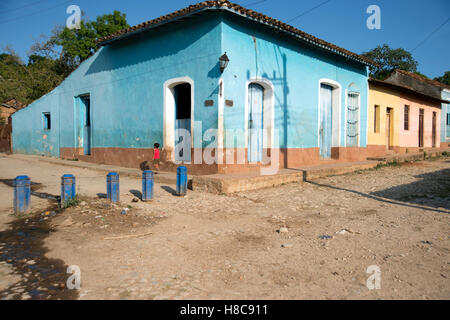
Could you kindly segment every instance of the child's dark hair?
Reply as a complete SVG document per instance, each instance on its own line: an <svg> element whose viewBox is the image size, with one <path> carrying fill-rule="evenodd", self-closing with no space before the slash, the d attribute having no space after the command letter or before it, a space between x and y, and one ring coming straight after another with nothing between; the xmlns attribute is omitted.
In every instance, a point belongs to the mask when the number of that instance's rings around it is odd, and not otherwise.
<svg viewBox="0 0 450 320"><path fill-rule="evenodd" d="M159 148L160 144L159 146L159 143L154 143L154 147L157 148Z"/></svg>

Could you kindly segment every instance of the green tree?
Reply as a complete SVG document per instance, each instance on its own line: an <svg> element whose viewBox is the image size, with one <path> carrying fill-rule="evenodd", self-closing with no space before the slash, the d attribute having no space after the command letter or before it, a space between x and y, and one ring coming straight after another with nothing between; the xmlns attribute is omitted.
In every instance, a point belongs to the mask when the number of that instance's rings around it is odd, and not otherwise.
<svg viewBox="0 0 450 320"><path fill-rule="evenodd" d="M394 49L390 48L387 44L382 45L384 46L379 46L367 52L364 52L362 55L376 62L380 66L371 68L371 76L378 79L385 79L391 71L395 69L399 69L411 72L417 72L418 62L413 58L411 53L401 48Z"/></svg>
<svg viewBox="0 0 450 320"><path fill-rule="evenodd" d="M0 54L0 102L4 102L9 99L14 98L20 101L27 102L30 91L28 84L31 78L31 75L27 67L20 59L14 51L8 48L4 48L5 52Z"/></svg>
<svg viewBox="0 0 450 320"><path fill-rule="evenodd" d="M83 61L91 55L98 49L96 43L99 38L113 33L129 26L126 20L126 16L118 11L100 16L93 21L81 21L81 29L71 29L60 27L54 28L50 37L32 45L28 54L28 63L24 63L10 47L3 48L3 53L0 53L0 103L14 97L21 102L28 104L54 89Z"/></svg>
<svg viewBox="0 0 450 320"><path fill-rule="evenodd" d="M37 55L29 55L29 61L27 67L31 75L31 80L29 84L29 88L27 97L29 101L35 100L49 92L54 88L59 85L66 76L65 72L60 72L59 60L53 60L50 58Z"/></svg>
<svg viewBox="0 0 450 320"><path fill-rule="evenodd" d="M89 57L98 49L96 42L99 38L129 27L129 26L126 20L126 15L119 12L119 11L115 11L111 14L107 14L97 17L95 21L81 21L80 25L80 29L69 29L66 27L56 35L56 44L62 46L62 56L65 56L67 60L69 60L71 64L76 66Z"/></svg>
<svg viewBox="0 0 450 320"><path fill-rule="evenodd" d="M448 72L445 72L443 76L434 78L434 80L435 80L444 84L449 85L450 85L450 71L446 71Z"/></svg>

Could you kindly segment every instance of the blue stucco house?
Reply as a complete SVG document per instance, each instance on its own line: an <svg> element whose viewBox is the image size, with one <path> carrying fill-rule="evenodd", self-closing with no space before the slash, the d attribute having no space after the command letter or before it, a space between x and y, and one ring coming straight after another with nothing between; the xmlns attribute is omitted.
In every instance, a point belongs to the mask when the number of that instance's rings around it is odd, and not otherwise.
<svg viewBox="0 0 450 320"><path fill-rule="evenodd" d="M277 166L283 168L337 161L358 161L366 158L367 132L368 67L374 63L359 55L312 36L284 23L227 1L221 0L203 2L116 33L99 40L100 49L82 64L56 88L13 116L13 149L15 153L38 154L132 167L141 167L152 160L154 143L158 142L162 149L163 168L174 168L177 163L186 163L191 173L228 173L252 170L268 164L268 156L277 157Z"/></svg>
<svg viewBox="0 0 450 320"><path fill-rule="evenodd" d="M448 147L450 147L450 103L449 105L450 98L450 86L446 86L442 85L441 95L441 99L447 102L441 102L441 148Z"/></svg>

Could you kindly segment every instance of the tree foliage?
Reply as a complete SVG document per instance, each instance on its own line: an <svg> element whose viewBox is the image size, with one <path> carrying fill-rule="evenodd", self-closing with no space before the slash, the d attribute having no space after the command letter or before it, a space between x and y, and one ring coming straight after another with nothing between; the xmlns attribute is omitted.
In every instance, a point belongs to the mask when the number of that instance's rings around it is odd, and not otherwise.
<svg viewBox="0 0 450 320"><path fill-rule="evenodd" d="M15 52L9 47L3 48L3 53L0 53L0 102L13 98L24 103L28 104L49 92L57 86L82 62L94 53L98 48L96 44L97 39L128 27L126 16L118 11L100 16L93 21L81 21L81 29L72 29L55 27L49 37L43 41L34 43L29 50L27 63L23 62Z"/></svg>
<svg viewBox="0 0 450 320"><path fill-rule="evenodd" d="M95 21L86 22L81 20L80 29L68 29L66 26L57 36L56 44L60 45L64 54L76 65L85 60L97 50L96 40L100 38L129 27L129 26L126 20L126 15L122 14L118 11L114 11L113 14L107 14L97 17Z"/></svg>
<svg viewBox="0 0 450 320"><path fill-rule="evenodd" d="M386 43L362 54L364 56L376 62L379 66L371 69L371 76L378 79L382 79L386 78L391 71L395 69L399 69L411 72L417 72L418 62L413 58L411 53L401 48L394 49L390 48Z"/></svg>
<svg viewBox="0 0 450 320"><path fill-rule="evenodd" d="M450 85L450 71L445 72L441 77L437 77L433 80L435 80L444 84L449 85Z"/></svg>

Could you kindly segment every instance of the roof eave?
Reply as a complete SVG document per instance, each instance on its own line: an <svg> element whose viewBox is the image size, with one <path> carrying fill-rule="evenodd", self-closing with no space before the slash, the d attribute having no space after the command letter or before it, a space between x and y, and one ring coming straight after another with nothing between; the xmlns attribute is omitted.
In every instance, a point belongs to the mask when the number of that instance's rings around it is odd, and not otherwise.
<svg viewBox="0 0 450 320"><path fill-rule="evenodd" d="M98 45L103 46L116 41L150 30L160 26L180 20L201 13L201 12L213 9L213 8L204 7L188 13L181 16L177 16L173 18L154 24L138 29L134 31L125 33L116 37L99 42L98 41Z"/></svg>
<svg viewBox="0 0 450 320"><path fill-rule="evenodd" d="M369 83L379 84L379 85L392 88L398 90L405 90L411 93L431 99L437 101L445 103L448 103L449 101L439 98L425 94L409 87L396 84L372 78L368 78Z"/></svg>
<svg viewBox="0 0 450 320"><path fill-rule="evenodd" d="M187 18L200 13L207 11L219 10L220 11L227 11L240 16L247 19L280 31L293 37L301 40L314 46L344 57L346 58L371 67L376 67L376 64L369 63L369 62L344 53L340 51L312 40L306 37L304 37L298 34L284 29L280 27L264 21L261 21L253 17L244 14L240 12L226 6L219 7L207 7L201 8L183 15L172 18L167 20L138 29L134 31L125 33L116 37L102 41L98 43L100 46L104 46L113 42L138 34L172 22Z"/></svg>

